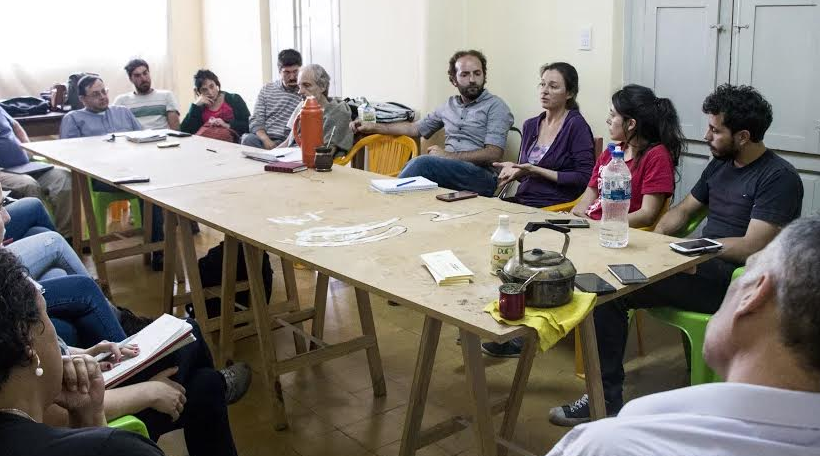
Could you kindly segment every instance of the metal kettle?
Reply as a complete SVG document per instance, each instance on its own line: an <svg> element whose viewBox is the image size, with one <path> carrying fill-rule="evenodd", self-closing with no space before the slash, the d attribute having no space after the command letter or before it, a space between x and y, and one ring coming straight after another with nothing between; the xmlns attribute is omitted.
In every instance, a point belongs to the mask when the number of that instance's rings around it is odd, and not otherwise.
<svg viewBox="0 0 820 456"><path fill-rule="evenodd" d="M570 240L568 228L545 222L529 222L518 238L518 254L509 259L503 269L497 271L498 276L506 282L521 283L534 276L534 280L527 286L525 299L526 306L545 308L560 306L566 304L572 300L576 270L573 264L566 256ZM528 233L536 231L541 228L547 228L561 233L565 236L561 253L535 248L524 252L524 239Z"/></svg>

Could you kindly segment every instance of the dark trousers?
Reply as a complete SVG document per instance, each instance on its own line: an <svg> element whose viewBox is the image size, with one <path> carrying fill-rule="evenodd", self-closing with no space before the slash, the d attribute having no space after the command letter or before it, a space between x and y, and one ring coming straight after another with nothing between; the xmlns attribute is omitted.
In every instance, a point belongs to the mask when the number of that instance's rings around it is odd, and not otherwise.
<svg viewBox="0 0 820 456"><path fill-rule="evenodd" d="M152 231L151 242L158 242L164 240L164 217L162 208L154 204L152 212ZM97 192L121 192L121 190L115 187L92 178L92 189ZM139 204L142 212L144 215L144 201L139 198Z"/></svg>
<svg viewBox="0 0 820 456"><path fill-rule="evenodd" d="M608 409L619 409L623 402L622 394L624 379L623 359L628 333L628 323L627 310L637 308L647 308L668 306L701 313L715 313L720 306L730 282L732 273L739 265L715 258L699 265L696 274L680 273L595 308L594 317L605 399L608 403Z"/></svg>
<svg viewBox="0 0 820 456"><path fill-rule="evenodd" d="M152 440L156 442L162 434L182 428L184 432L188 454L192 456L233 456L237 454L229 423L225 393L225 381L221 374L215 370L211 354L203 338L199 327L194 321L189 319L194 328L194 334L197 340L151 366L128 381L128 384L146 381L168 367L178 366L178 372L170 378L185 387L187 401L179 419L173 423L170 416L152 409L144 410L134 415L146 424Z"/></svg>

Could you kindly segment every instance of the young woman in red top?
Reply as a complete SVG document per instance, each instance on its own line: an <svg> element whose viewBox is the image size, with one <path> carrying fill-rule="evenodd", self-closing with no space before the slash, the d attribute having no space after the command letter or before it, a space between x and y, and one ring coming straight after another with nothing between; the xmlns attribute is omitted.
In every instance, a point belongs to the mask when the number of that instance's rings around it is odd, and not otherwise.
<svg viewBox="0 0 820 456"><path fill-rule="evenodd" d="M624 152L624 159L632 174L632 194L628 217L630 227L652 226L660 216L666 199L674 193L675 171L680 155L686 148L677 113L669 98L658 98L651 89L637 85L627 85L613 95L608 119L609 131L612 140L617 141ZM593 169L593 173L587 188L571 213L576 216L600 220L602 213L600 197L601 171L612 158L608 148L600 155Z"/></svg>

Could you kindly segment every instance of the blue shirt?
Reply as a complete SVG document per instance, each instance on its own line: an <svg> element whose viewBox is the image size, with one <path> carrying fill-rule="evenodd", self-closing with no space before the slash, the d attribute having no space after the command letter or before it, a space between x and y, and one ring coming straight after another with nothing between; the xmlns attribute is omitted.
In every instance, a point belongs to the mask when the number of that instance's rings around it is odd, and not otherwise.
<svg viewBox="0 0 820 456"><path fill-rule="evenodd" d="M109 106L106 110L100 113L96 113L83 109L70 112L63 118L60 129L60 139L93 136L99 136L119 132L137 131L142 129L141 125L128 108L119 106Z"/></svg>
<svg viewBox="0 0 820 456"><path fill-rule="evenodd" d="M14 120L7 112L0 107L0 168L4 168L17 166L25 164L29 162L28 156L21 146L14 132L12 127Z"/></svg>
<svg viewBox="0 0 820 456"><path fill-rule="evenodd" d="M482 149L487 145L493 145L505 149L507 134L514 120L509 108L502 99L484 90L477 99L464 104L460 95L455 95L449 98L447 102L437 108L425 118L416 123L419 133L426 138L430 138L438 130L445 128L445 150L451 152L458 152L471 151Z"/></svg>

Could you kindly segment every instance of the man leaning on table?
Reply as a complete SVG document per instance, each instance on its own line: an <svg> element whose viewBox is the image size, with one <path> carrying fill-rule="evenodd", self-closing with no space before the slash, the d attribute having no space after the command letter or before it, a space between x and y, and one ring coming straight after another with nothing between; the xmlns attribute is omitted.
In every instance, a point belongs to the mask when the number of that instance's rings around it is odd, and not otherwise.
<svg viewBox="0 0 820 456"><path fill-rule="evenodd" d="M708 165L686 199L662 217L654 231L672 236L684 228L700 211L707 211L708 218L703 231L703 237L719 240L724 246L719 256L698 265L695 273L679 273L595 308L594 318L607 415L617 414L623 403L624 368L623 359L628 330L627 309L668 306L691 311L711 314L717 311L726 293L734 270L745 263L750 256L762 249L789 223L800 216L803 193L802 181L793 166L764 145L763 138L772 121L772 107L758 91L748 86L732 86L725 83L705 99L701 110L707 115L709 125L705 138L714 158ZM588 398L585 394L573 404L552 408L549 419L554 425L572 426L590 420Z"/></svg>
<svg viewBox="0 0 820 456"><path fill-rule="evenodd" d="M355 133L398 135L429 138L441 128L445 129L445 146L432 145L427 150L427 154L415 158L406 165L399 177L423 176L444 187L456 190L471 190L485 196L492 196L497 186L497 174L491 163L501 161L506 143L507 133L513 123L513 116L505 102L485 89L487 66L486 58L481 52L474 50L456 52L450 59L448 73L450 82L459 92L423 119L414 123L369 124L356 120L350 124Z"/></svg>
<svg viewBox="0 0 820 456"><path fill-rule="evenodd" d="M104 82L98 75L87 75L78 81L78 92L80 100L84 105L83 109L69 112L63 119L60 130L60 139L108 135L117 132L139 131L143 128L128 108L120 106L109 106L108 90ZM152 229L152 243L164 240L162 209L158 206L153 206ZM92 179L92 189L97 192L119 192L119 189L100 181ZM152 253L152 268L156 271L163 269L163 252Z"/></svg>
<svg viewBox="0 0 820 456"><path fill-rule="evenodd" d="M706 361L726 382L700 385L651 395L631 401L623 408L618 416L575 427L551 451L548 456L693 455L774 455L781 456L820 455L820 308L817 304L820 288L820 217L811 217L792 222L764 249L748 258L745 273L732 283L720 308L709 321L703 349Z"/></svg>

